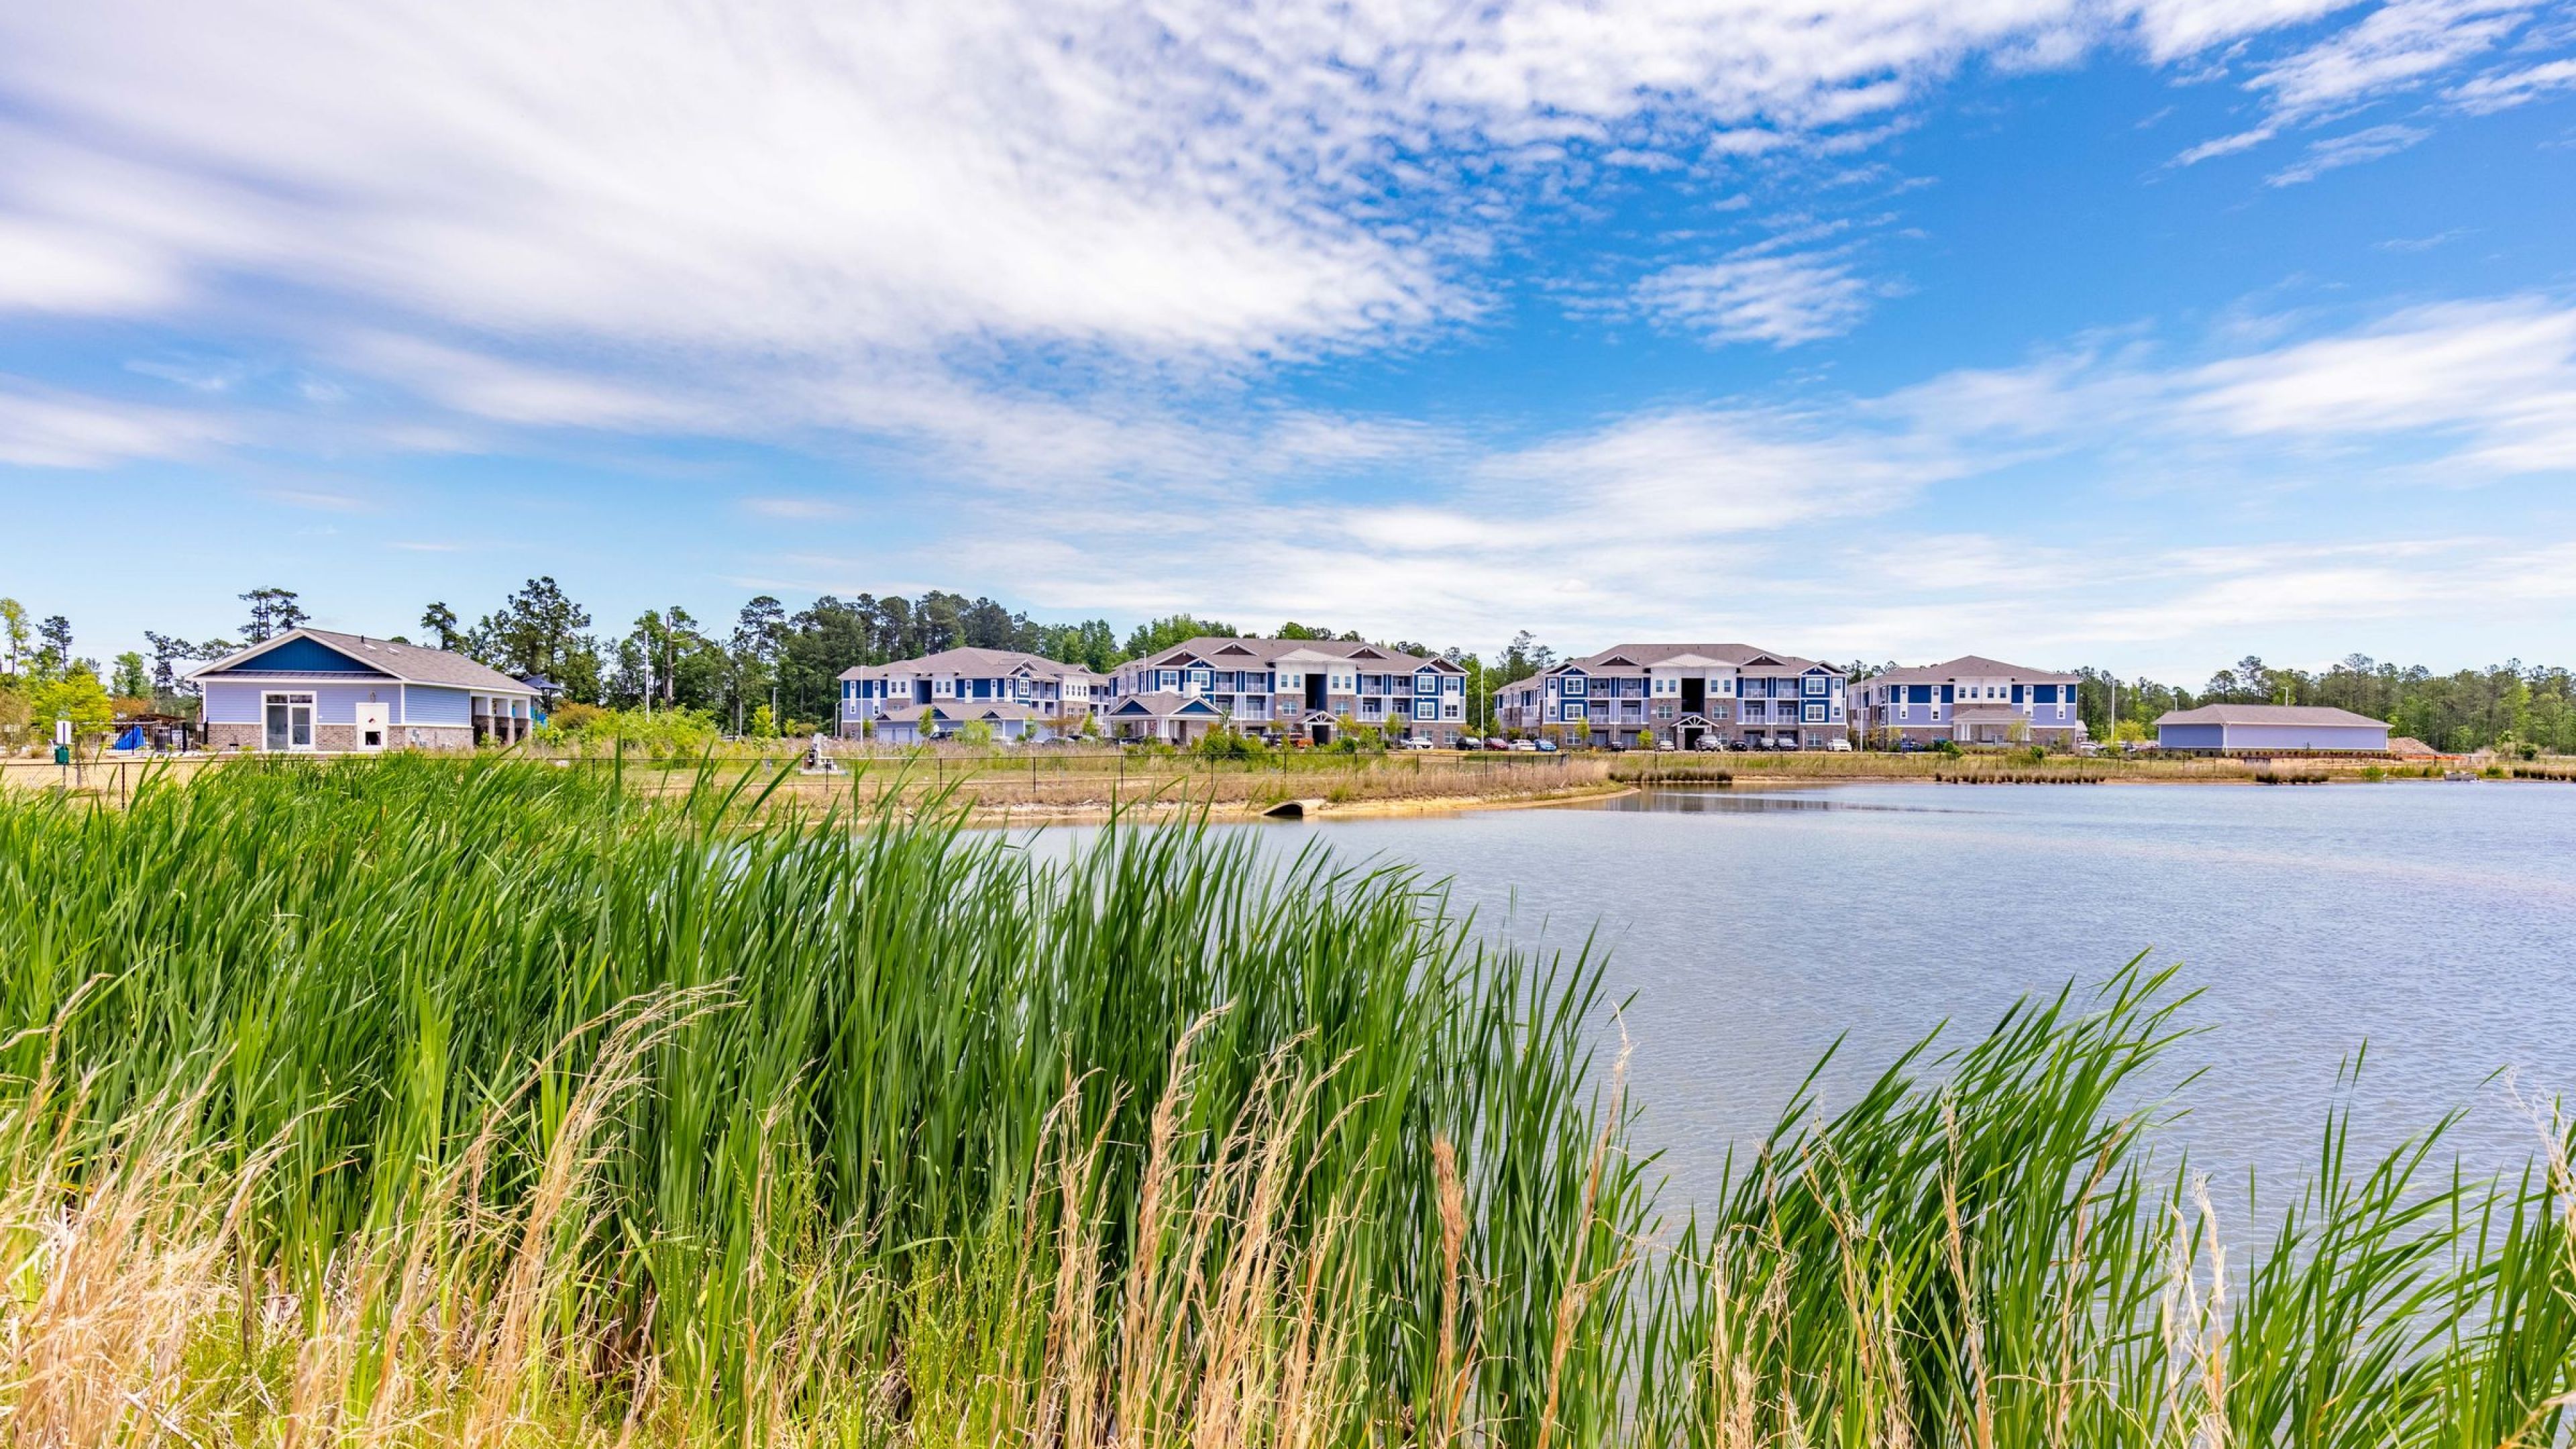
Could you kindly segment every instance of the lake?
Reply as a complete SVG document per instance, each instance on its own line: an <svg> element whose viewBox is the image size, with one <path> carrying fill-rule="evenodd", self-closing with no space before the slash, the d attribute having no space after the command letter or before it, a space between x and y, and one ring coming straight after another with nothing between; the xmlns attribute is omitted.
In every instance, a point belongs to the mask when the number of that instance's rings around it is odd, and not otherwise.
<svg viewBox="0 0 2576 1449"><path fill-rule="evenodd" d="M2206 989L2187 1017L2210 1031L2178 1051L2210 1071L2180 1099L2190 1114L2165 1135L2228 1183L2249 1166L2276 1186L2311 1163L2340 1066L2369 1044L2354 1102L2356 1142L2383 1146L2454 1105L2475 1108L2452 1145L2471 1164L2520 1164L2539 1140L2490 1076L2513 1067L2524 1089L2576 1094L2576 788L2541 784L2397 782L2323 787L1853 785L1793 791L1652 792L1582 807L1268 827L1286 842L1315 831L1344 853L1409 862L1455 881L1455 899L1516 939L1573 947L1596 928L1622 994L1646 1142L1665 1149L1679 1195L1709 1194L1729 1145L1756 1143L1818 1055L1847 1036L1827 1093L1840 1098L1941 1021L1981 1033L2021 994L2102 979L2139 951L2184 963L2181 982Z"/></svg>

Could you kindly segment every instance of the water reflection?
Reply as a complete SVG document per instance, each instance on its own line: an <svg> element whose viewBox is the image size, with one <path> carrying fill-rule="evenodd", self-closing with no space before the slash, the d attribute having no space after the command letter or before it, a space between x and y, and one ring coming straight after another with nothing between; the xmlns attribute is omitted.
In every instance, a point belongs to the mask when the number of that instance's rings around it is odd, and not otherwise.
<svg viewBox="0 0 2576 1449"><path fill-rule="evenodd" d="M1740 791L1729 787L1656 787L1600 800L1570 804L1561 808L1636 813L1777 813L1839 811L1930 813L1953 813L1931 805L1903 804L1840 797L1831 792Z"/></svg>

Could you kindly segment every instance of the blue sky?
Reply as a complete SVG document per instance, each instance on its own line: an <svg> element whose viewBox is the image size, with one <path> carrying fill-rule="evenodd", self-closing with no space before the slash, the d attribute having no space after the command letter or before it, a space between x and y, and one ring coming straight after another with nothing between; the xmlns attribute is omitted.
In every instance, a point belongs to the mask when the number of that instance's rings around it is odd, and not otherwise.
<svg viewBox="0 0 2576 1449"><path fill-rule="evenodd" d="M1237 0L1021 4L261 3L102 0L0 14L0 592L73 619L85 654L234 629L245 588L295 587L323 624L405 631L431 598L479 614L530 574L551 573L608 628L667 603L725 620L748 594L961 589L1057 618L1197 612L1260 627L1288 617L1489 651L1522 627L1566 651L1637 637L1747 639L1815 655L1921 661L1969 651L2194 679L2246 652L2313 666L2352 650L2443 667L2576 654L2576 6L2497 0L1835 0L1777 3L1366 0L1288 9Z"/></svg>

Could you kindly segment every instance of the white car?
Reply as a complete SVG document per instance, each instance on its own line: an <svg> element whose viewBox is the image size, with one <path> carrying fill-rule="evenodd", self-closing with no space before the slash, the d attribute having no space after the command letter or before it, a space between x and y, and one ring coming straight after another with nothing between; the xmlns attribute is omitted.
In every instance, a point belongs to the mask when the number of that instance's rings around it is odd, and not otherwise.
<svg viewBox="0 0 2576 1449"><path fill-rule="evenodd" d="M1846 737L1836 737L1829 739L1823 747L1830 752L1850 752L1853 748L1851 741Z"/></svg>

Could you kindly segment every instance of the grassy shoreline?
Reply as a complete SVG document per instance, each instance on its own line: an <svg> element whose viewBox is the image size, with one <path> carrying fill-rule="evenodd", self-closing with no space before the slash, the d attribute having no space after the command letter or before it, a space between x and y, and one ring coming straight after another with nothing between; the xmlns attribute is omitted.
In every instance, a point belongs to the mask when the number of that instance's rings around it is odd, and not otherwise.
<svg viewBox="0 0 2576 1449"><path fill-rule="evenodd" d="M1283 863L1204 829L1112 827L1065 859L1041 861L949 810L852 820L771 797L749 775L699 772L689 793L643 799L616 779L517 761L404 759L250 763L113 808L22 793L0 807L0 1409L15 1443L466 1445L1709 1445L2563 1445L2576 1385L2576 1129L2540 1108L2527 1169L2491 1182L2445 1171L2441 1117L2383 1160L2346 1160L2340 1119L2261 1243L2219 1217L2176 1146L2176 1101L2129 1107L2127 1087L2188 1045L2171 976L2136 963L1905 1059L1829 1121L1793 1100L1768 1146L1690 1216L1656 1199L1654 1163L1633 1153L1600 961L1515 952L1452 917L1436 884L1310 849Z"/></svg>
<svg viewBox="0 0 2576 1449"><path fill-rule="evenodd" d="M841 773L803 775L793 754L734 752L698 759L513 753L587 775L612 775L634 792L655 796L687 795L711 772L729 784L748 779L775 804L869 814L890 806L937 812L963 807L980 824L1098 823L1119 814L1132 819L1251 819L1292 800L1310 815L1397 816L1602 800L1641 787L1805 788L1850 783L2199 785L2403 783L2442 779L2445 766L2327 757L2269 760L2092 758L1977 752L1962 755L1798 752L1793 754L1575 754L1547 756L1408 751L1382 755L1286 754L1248 761L1081 750L932 749L846 758ZM148 773L182 783L227 762L211 758L156 764L107 762L86 767L83 790L91 797L122 803ZM2576 782L2576 761L2498 763L2492 779L2521 783ZM60 779L54 767L20 762L0 769L0 792L51 790Z"/></svg>

